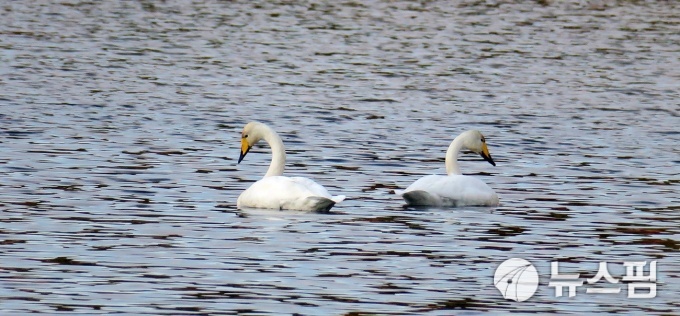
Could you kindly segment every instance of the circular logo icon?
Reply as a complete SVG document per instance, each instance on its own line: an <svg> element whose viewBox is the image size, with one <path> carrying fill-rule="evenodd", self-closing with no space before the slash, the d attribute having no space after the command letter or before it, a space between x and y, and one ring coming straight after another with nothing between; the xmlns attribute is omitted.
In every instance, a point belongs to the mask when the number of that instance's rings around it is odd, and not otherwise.
<svg viewBox="0 0 680 316"><path fill-rule="evenodd" d="M512 258L505 261L498 266L494 275L494 285L501 293L505 299L513 300L519 302L525 301L532 297L538 287L539 281L539 277L536 269L529 261L519 258Z"/></svg>

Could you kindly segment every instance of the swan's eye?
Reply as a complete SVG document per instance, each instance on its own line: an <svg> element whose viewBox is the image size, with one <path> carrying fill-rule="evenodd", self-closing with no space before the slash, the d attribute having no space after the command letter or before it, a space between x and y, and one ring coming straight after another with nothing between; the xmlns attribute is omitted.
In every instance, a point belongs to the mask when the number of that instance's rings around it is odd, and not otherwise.
<svg viewBox="0 0 680 316"><path fill-rule="evenodd" d="M481 139L481 142L485 143L483 142L485 142L485 138L483 136Z"/></svg>
<svg viewBox="0 0 680 316"><path fill-rule="evenodd" d="M246 138L249 136L246 134L242 136L242 138Z"/></svg>

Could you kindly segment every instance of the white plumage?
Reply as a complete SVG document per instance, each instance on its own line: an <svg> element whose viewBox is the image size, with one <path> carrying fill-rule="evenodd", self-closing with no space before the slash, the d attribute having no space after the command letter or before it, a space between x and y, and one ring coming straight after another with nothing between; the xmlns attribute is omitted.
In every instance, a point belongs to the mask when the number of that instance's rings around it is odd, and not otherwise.
<svg viewBox="0 0 680 316"><path fill-rule="evenodd" d="M457 161L458 153L463 149L468 149L479 154L487 161L495 166L487 147L485 139L479 131L471 130L463 133L454 139L447 150L445 163L448 175L428 175L416 181L403 191L395 189L395 192L403 197L408 205L419 206L495 206L499 204L498 196L489 186L479 179L461 174Z"/></svg>
<svg viewBox="0 0 680 316"><path fill-rule="evenodd" d="M241 152L238 163L240 163L253 145L263 138L269 144L272 150L272 161L266 174L262 179L254 183L240 195L237 201L237 208L258 208L323 212L330 210L335 204L344 200L345 196L331 196L325 188L312 180L304 177L290 177L282 176L285 164L285 150L281 139L276 132L264 124L257 122L250 122L244 127L241 137Z"/></svg>

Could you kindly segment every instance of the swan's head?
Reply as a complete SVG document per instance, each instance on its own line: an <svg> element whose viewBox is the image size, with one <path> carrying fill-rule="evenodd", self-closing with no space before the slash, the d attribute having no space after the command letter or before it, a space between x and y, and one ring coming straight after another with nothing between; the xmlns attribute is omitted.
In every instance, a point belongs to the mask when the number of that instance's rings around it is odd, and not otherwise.
<svg viewBox="0 0 680 316"><path fill-rule="evenodd" d="M266 125L258 122L249 122L243 129L241 133L241 149L239 158L237 163L240 163L252 147L264 137L263 132L266 128Z"/></svg>
<svg viewBox="0 0 680 316"><path fill-rule="evenodd" d="M479 131L475 130L469 130L460 135L463 137L463 147L476 153L480 155L485 160L494 166L496 165L491 156L488 149L485 138Z"/></svg>

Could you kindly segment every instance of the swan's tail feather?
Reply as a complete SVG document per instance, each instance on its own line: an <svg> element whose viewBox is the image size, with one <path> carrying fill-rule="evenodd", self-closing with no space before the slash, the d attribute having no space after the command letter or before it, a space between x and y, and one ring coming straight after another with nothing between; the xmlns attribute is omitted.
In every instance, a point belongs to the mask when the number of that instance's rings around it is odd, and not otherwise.
<svg viewBox="0 0 680 316"><path fill-rule="evenodd" d="M396 195L401 195L399 196L403 195L404 191L405 190L395 190L397 189L393 190Z"/></svg>
<svg viewBox="0 0 680 316"><path fill-rule="evenodd" d="M339 196L335 196L331 197L331 201L332 199L335 203L339 203L343 201L346 197L345 195L337 195Z"/></svg>
<svg viewBox="0 0 680 316"><path fill-rule="evenodd" d="M402 193L402 197L404 198L408 205L418 206L433 205L437 205L438 203L437 198L425 191L421 190L416 190Z"/></svg>

